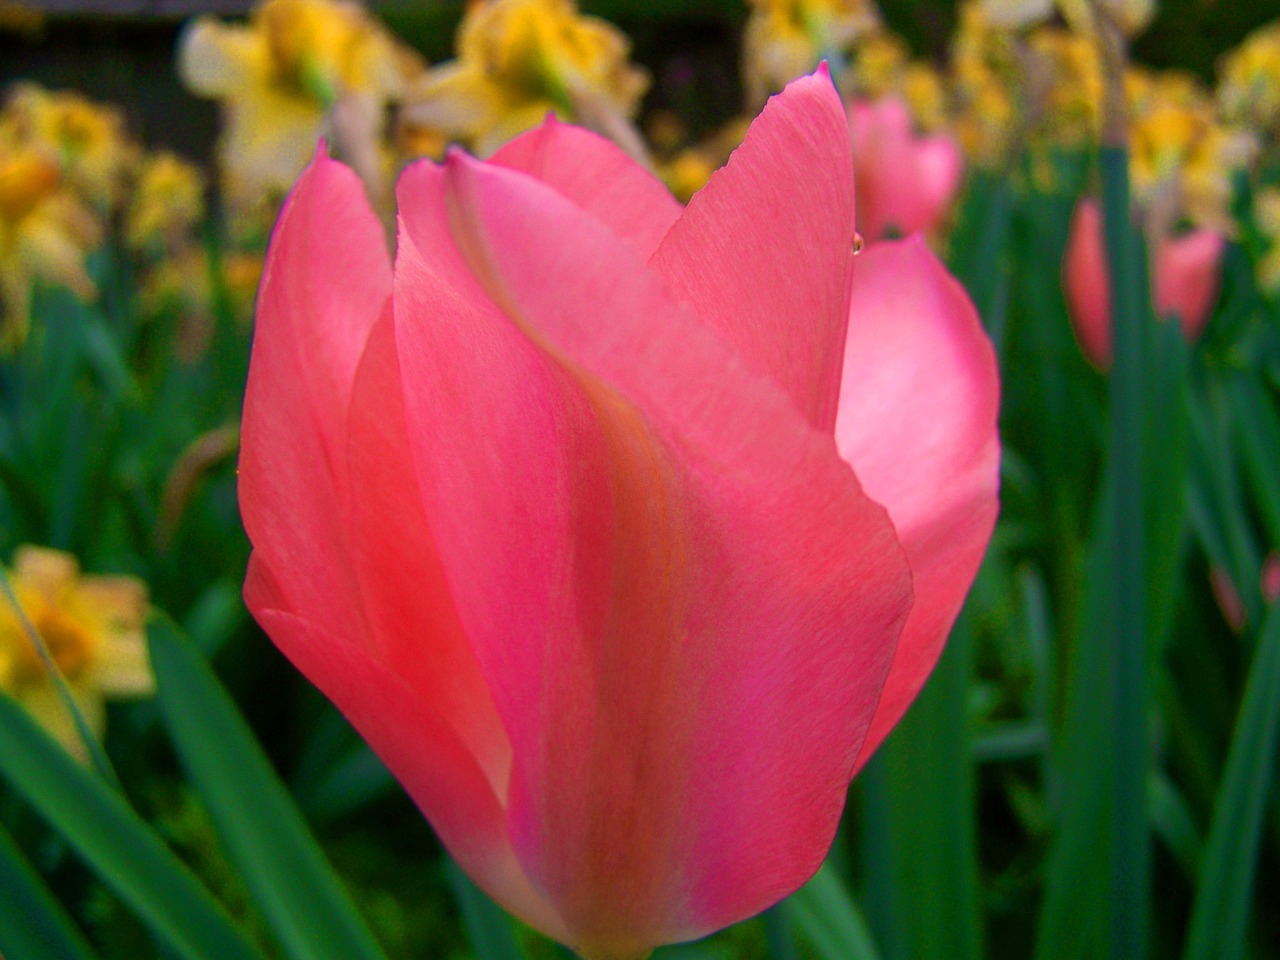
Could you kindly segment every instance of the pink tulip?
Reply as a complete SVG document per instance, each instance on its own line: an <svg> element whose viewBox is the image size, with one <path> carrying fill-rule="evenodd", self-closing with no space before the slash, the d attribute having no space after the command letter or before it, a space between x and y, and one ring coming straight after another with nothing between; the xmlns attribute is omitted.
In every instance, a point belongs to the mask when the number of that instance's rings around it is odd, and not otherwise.
<svg viewBox="0 0 1280 960"><path fill-rule="evenodd" d="M935 231L947 220L963 178L963 157L956 143L948 135L918 136L912 131L912 119L907 107L895 97L880 100L854 102L848 113L853 149L857 196L857 223L859 231L870 240Z"/></svg>
<svg viewBox="0 0 1280 960"><path fill-rule="evenodd" d="M1225 237L1216 231L1201 228L1177 237L1160 237L1156 242L1152 265L1153 304L1160 318L1179 317L1185 338L1192 343L1204 329L1217 298ZM1082 349L1095 366L1109 370L1112 360L1110 281L1106 260L1101 209L1092 200L1080 200L1073 216L1064 262L1064 282L1069 314Z"/></svg>
<svg viewBox="0 0 1280 960"><path fill-rule="evenodd" d="M657 944L696 938L758 912L800 886L819 866L835 832L850 778L905 710L931 670L989 539L997 508L997 377L991 348L963 291L918 240L870 247L853 266L853 183L845 118L829 78L801 78L768 105L729 164L683 210L653 177L601 137L551 120L481 163L460 153L408 168L398 185L399 237L394 267L355 174L319 153L294 189L274 234L262 284L243 423L239 497L253 551L244 594L256 618L285 654L337 704L405 786L464 870L510 911L590 958L637 958Z"/></svg>

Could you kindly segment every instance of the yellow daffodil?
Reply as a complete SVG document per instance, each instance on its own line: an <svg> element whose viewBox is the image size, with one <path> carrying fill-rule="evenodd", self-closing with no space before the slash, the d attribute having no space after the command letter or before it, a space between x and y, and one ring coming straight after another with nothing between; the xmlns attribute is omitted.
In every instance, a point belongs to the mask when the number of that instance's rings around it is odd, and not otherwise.
<svg viewBox="0 0 1280 960"><path fill-rule="evenodd" d="M991 24L980 2L971 0L960 7L958 26L952 40L950 82L956 102L954 123L958 140L972 162L977 166L999 167L1006 159L1021 113L1019 94L1022 84L1021 63L1009 34Z"/></svg>
<svg viewBox="0 0 1280 960"><path fill-rule="evenodd" d="M24 341L28 332L32 284L38 279L68 287L84 300L94 297L96 290L83 265L86 253L99 242L101 229L98 219L66 189L60 165L48 155L29 148L13 149L0 145L0 350L13 349Z"/></svg>
<svg viewBox="0 0 1280 960"><path fill-rule="evenodd" d="M1252 126L1275 135L1280 135L1280 19L1253 31L1237 48L1224 55L1219 66L1220 77L1217 98L1225 120L1230 123Z"/></svg>
<svg viewBox="0 0 1280 960"><path fill-rule="evenodd" d="M1034 136L1044 145L1080 148L1097 138L1101 121L1100 113L1103 94L1103 76L1098 47L1090 38L1056 26L1044 26L1031 31L1027 36L1029 87L1036 98L1036 110Z"/></svg>
<svg viewBox="0 0 1280 960"><path fill-rule="evenodd" d="M354 0L266 0L254 12L246 26L228 25L205 17L192 22L179 42L178 71L188 87L198 94L223 101L224 124L218 151L226 189L234 199L287 190L313 153L319 138L328 132L331 109L346 97L366 102L366 113L380 116L385 104L400 100L411 77L423 68L419 58L398 42Z"/></svg>
<svg viewBox="0 0 1280 960"><path fill-rule="evenodd" d="M127 135L122 113L116 108L95 103L71 91L49 91L30 83L20 83L15 86L0 116L0 146L45 151L58 161L66 185L102 213L113 210L123 195L126 176L138 157L138 146Z"/></svg>
<svg viewBox="0 0 1280 960"><path fill-rule="evenodd" d="M173 249L183 244L192 230L199 224L205 214L203 177L195 166L170 152L164 151L147 156L138 174L125 218L125 238L131 246L138 250Z"/></svg>
<svg viewBox="0 0 1280 960"><path fill-rule="evenodd" d="M751 12L745 29L743 63L744 82L749 108L758 109L769 95L778 91L790 81L813 70L820 60L842 60L861 41L879 30L881 19L873 0L748 0Z"/></svg>
<svg viewBox="0 0 1280 960"><path fill-rule="evenodd" d="M1130 115L1131 161L1130 169L1135 203L1171 223L1186 218L1199 225L1230 231L1231 174L1246 161L1240 139L1220 123L1208 92L1190 75L1170 71L1155 73L1135 68L1127 71L1125 83Z"/></svg>
<svg viewBox="0 0 1280 960"><path fill-rule="evenodd" d="M540 123L550 111L613 137L631 150L639 141L628 125L649 82L647 73L629 62L630 43L623 33L603 20L581 15L572 0L478 0L469 4L457 35L457 59L430 70L416 86L402 114L402 125L427 149L453 141L464 143L483 157L515 135Z"/></svg>
<svg viewBox="0 0 1280 960"><path fill-rule="evenodd" d="M147 654L144 631L147 596L145 585L133 576L83 576L73 555L46 548L27 546L17 549L8 577L27 621L43 639L92 730L100 736L105 723L104 700L147 695L154 689L154 679ZM80 757L84 752L70 719L16 612L9 603L0 603L0 687L24 706L52 734Z"/></svg>

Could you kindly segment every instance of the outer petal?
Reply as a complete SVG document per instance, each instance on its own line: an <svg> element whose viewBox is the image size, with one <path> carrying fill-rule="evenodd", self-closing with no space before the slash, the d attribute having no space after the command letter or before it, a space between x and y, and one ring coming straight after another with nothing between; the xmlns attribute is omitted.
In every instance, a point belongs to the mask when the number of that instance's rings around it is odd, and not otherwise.
<svg viewBox="0 0 1280 960"><path fill-rule="evenodd" d="M366 633L343 526L347 497L345 424L353 380L370 328L387 306L391 288L390 264L381 227L367 204L360 183L350 170L320 154L299 180L282 213L269 252L257 303L255 336L245 397L239 466L239 500L245 528L259 558L278 574L285 607L354 642L365 642Z"/></svg>
<svg viewBox="0 0 1280 960"><path fill-rule="evenodd" d="M1153 271L1154 298L1157 314L1162 317L1179 316L1186 339L1192 343L1200 334L1208 320L1218 294L1225 238L1218 231L1199 229L1178 237L1163 239L1157 247Z"/></svg>
<svg viewBox="0 0 1280 960"><path fill-rule="evenodd" d="M255 550L245 595L251 610L286 655L337 703L403 780L448 844L482 885L553 931L563 930L553 911L534 895L516 863L500 821L510 767L510 745L458 621L421 508L416 476L408 448L390 302L391 276L382 227L370 210L352 171L321 156L296 187L277 228L263 281L244 417L240 472L241 510ZM465 812L494 809L480 838Z"/></svg>
<svg viewBox="0 0 1280 960"><path fill-rule="evenodd" d="M1078 340L1085 354L1094 365L1102 369L1110 368L1112 356L1110 293L1110 278L1106 263L1101 213L1096 203L1090 200L1080 200L1073 215L1064 260L1064 284L1069 313Z"/></svg>
<svg viewBox="0 0 1280 960"><path fill-rule="evenodd" d="M282 610L275 578L255 555L251 559L245 587L246 600L254 615L288 658L335 703L387 765L417 803L457 861L484 888L555 936L568 935L552 908L535 892L515 858L504 827L502 805L481 768L433 703L365 649L312 622Z"/></svg>
<svg viewBox="0 0 1280 960"><path fill-rule="evenodd" d="M752 371L776 381L810 422L827 432L834 423L845 330L854 233L854 190L847 122L838 96L824 70L794 82L768 103L728 162L690 202L683 217L672 228L650 261L676 295L733 345Z"/></svg>
<svg viewBox="0 0 1280 960"><path fill-rule="evenodd" d="M560 122L550 114L542 125L512 140L491 157L489 162L527 173L561 193L605 224L618 236L633 243L642 257L649 258L684 210L663 183L607 139L582 128Z"/></svg>
<svg viewBox="0 0 1280 960"><path fill-rule="evenodd" d="M402 231L397 269L396 321L410 429L427 513L460 614L512 740L514 760L507 819L518 856L537 886L560 910L577 946L618 953L697 936L758 911L798 886L819 864L838 821L844 790L907 604L909 585L903 557L884 513L865 498L828 439L809 429L779 389L745 371L730 349L674 300L627 243L559 194L521 175L456 157L447 172L421 164L401 181Z"/></svg>
<svg viewBox="0 0 1280 960"><path fill-rule="evenodd" d="M867 493L887 508L911 563L916 598L858 764L862 764L900 718L932 670L985 551L998 512L998 374L991 345L966 294L919 239L872 244L861 257L855 279L837 434L840 453L852 464Z"/></svg>

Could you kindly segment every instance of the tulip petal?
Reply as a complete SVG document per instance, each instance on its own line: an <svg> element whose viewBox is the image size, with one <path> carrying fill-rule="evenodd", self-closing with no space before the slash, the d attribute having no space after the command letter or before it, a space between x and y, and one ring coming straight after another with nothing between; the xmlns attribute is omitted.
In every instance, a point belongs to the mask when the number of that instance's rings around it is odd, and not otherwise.
<svg viewBox="0 0 1280 960"><path fill-rule="evenodd" d="M239 497L245 529L263 561L279 574L289 609L355 641L363 642L365 628L355 596L342 521L346 512L345 423L353 378L371 326L388 305L391 287L390 262L381 225L371 211L355 174L320 153L301 177L284 208L271 243L258 300L254 343L245 398L239 467Z"/></svg>
<svg viewBox="0 0 1280 960"><path fill-rule="evenodd" d="M517 861L506 834L502 807L483 771L430 701L366 650L308 620L282 610L278 581L256 554L251 558L245 586L245 599L255 617L281 650L345 715L403 785L431 822L449 851L482 888L556 937L568 935L552 907L535 891Z"/></svg>
<svg viewBox="0 0 1280 960"><path fill-rule="evenodd" d="M562 195L529 178L454 155L446 171L427 165L412 167L400 181L402 226L396 275L396 322L410 433L427 513L463 624L511 737L515 757L507 817L517 854L536 885L558 906L578 946L619 953L701 935L756 912L800 885L819 865L834 832L852 767L910 600L909 572L886 514L864 496L829 438L809 428L781 389L746 370L731 348L674 299L631 246ZM702 268L719 275L737 270L737 252L723 251Z"/></svg>
<svg viewBox="0 0 1280 960"><path fill-rule="evenodd" d="M552 113L543 124L509 142L490 158L489 162L529 174L554 189L600 220L620 237L633 243L644 258L649 258L684 210L663 183L609 140L582 128L560 122Z"/></svg>
<svg viewBox="0 0 1280 960"><path fill-rule="evenodd" d="M729 341L754 373L771 378L785 390L801 413L818 428L828 432L834 423L845 334L854 234L854 195L852 157L845 113L828 76L823 72L793 82L766 106L728 162L692 200L650 261L666 280L676 299L690 304L699 317Z"/></svg>
<svg viewBox="0 0 1280 960"><path fill-rule="evenodd" d="M457 615L425 516L408 440L394 326L387 311L373 329L354 382L348 424L348 468L351 474L349 536L351 559L374 651L383 664L449 725L483 769L496 796L505 797L510 769L510 744Z"/></svg>
<svg viewBox="0 0 1280 960"><path fill-rule="evenodd" d="M1153 269L1155 309L1161 318L1179 316L1185 338L1190 342L1198 338L1209 318L1218 294L1225 238L1218 231L1202 228L1177 237L1167 238L1158 243Z"/></svg>
<svg viewBox="0 0 1280 960"><path fill-rule="evenodd" d="M1073 328L1083 351L1092 363L1101 369L1108 369L1112 361L1110 287L1110 276L1106 262L1101 209L1091 200L1080 200L1073 215L1063 265L1063 283Z"/></svg>
<svg viewBox="0 0 1280 960"><path fill-rule="evenodd" d="M860 258L854 282L842 395L836 435L841 454L854 468L868 494L887 508L907 552L913 575L915 602L901 637L888 680L859 761L861 766L901 717L934 666L986 549L998 510L998 375L992 347L966 294L919 239L871 244Z"/></svg>

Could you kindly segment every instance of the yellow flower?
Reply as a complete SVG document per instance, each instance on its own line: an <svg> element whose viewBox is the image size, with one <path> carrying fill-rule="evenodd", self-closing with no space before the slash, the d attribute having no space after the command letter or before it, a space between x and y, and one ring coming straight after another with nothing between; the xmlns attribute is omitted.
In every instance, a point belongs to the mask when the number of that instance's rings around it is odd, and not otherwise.
<svg viewBox="0 0 1280 960"><path fill-rule="evenodd" d="M1226 122L1252 126L1280 134L1280 19L1253 31L1237 48L1223 56L1219 66L1220 77L1217 98Z"/></svg>
<svg viewBox="0 0 1280 960"><path fill-rule="evenodd" d="M1103 74L1097 45L1090 39L1075 32L1051 26L1037 28L1028 35L1027 42L1031 55L1029 61L1034 80L1031 85L1039 96L1037 134L1055 146L1081 147L1097 137L1100 128L1103 91Z"/></svg>
<svg viewBox="0 0 1280 960"><path fill-rule="evenodd" d="M821 59L842 59L858 42L880 29L880 15L872 0L748 0L751 11L744 33L743 73L749 108L759 108L770 94L777 92L790 81L813 70Z"/></svg>
<svg viewBox="0 0 1280 960"><path fill-rule="evenodd" d="M603 20L581 15L572 0L480 0L469 4L457 36L457 59L429 71L418 83L401 115L404 124L431 143L461 141L483 157L522 131L539 124L549 112L617 137L615 126L634 116L649 82L647 73L629 62L630 44L624 34Z"/></svg>
<svg viewBox="0 0 1280 960"><path fill-rule="evenodd" d="M127 135L122 114L117 108L95 103L71 91L49 91L29 82L16 85L0 116L0 147L28 148L47 152L58 161L66 184L102 213L112 210L123 195L124 181L138 154L138 147Z"/></svg>
<svg viewBox="0 0 1280 960"><path fill-rule="evenodd" d="M1019 122L1021 103L1018 95L1022 85L1021 67L1010 36L990 23L980 2L971 0L960 7L958 28L952 39L951 60L951 85L956 103L955 122L957 138L971 161L978 166L999 167L1008 155L1012 135Z"/></svg>
<svg viewBox="0 0 1280 960"><path fill-rule="evenodd" d="M1258 189L1254 194L1254 220L1259 231L1268 242L1268 248L1255 266L1259 285L1265 290L1273 295L1280 294L1280 187L1268 186Z"/></svg>
<svg viewBox="0 0 1280 960"><path fill-rule="evenodd" d="M66 190L58 162L34 149L7 149L0 143L0 350L13 349L24 341L29 327L31 286L37 278L68 287L83 299L91 299L97 292L83 265L86 253L100 240L101 227L97 218Z"/></svg>
<svg viewBox="0 0 1280 960"><path fill-rule="evenodd" d="M135 182L129 206L125 218L125 236L130 245L139 250L177 246L199 223L205 214L203 177L195 166L170 152L164 151L151 155L145 160Z"/></svg>
<svg viewBox="0 0 1280 960"><path fill-rule="evenodd" d="M253 13L247 27L227 25L208 18L197 19L186 30L179 43L178 68L183 81L198 94L223 101L224 125L218 149L228 191L239 198L268 191L286 192L314 152L332 107L342 96L364 97L379 114L386 103L400 100L410 78L422 68L418 58L396 41L355 0L266 0Z"/></svg>
<svg viewBox="0 0 1280 960"><path fill-rule="evenodd" d="M1228 232L1233 227L1229 207L1232 191L1230 175L1246 161L1241 138L1220 123L1210 96L1192 76L1172 71L1154 73L1134 68L1126 73L1126 94L1130 111L1131 159L1130 167L1135 203L1172 223L1183 218Z"/></svg>
<svg viewBox="0 0 1280 960"><path fill-rule="evenodd" d="M104 700L148 695L155 687L147 652L143 628L148 596L144 583L131 576L82 576L77 562L69 553L26 545L16 550L9 576L15 594L26 618L44 641L92 730L100 736L105 722ZM72 752L83 757L83 747L47 673L13 608L6 602L0 605L0 685Z"/></svg>

